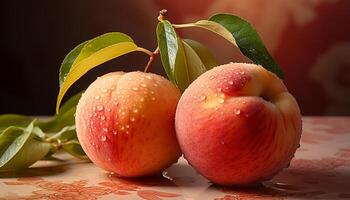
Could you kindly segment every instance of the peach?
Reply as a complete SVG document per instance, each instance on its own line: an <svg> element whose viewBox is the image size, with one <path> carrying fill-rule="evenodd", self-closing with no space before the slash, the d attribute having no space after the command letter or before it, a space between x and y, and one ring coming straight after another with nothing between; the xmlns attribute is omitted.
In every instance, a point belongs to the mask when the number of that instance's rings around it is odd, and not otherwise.
<svg viewBox="0 0 350 200"><path fill-rule="evenodd" d="M100 77L90 85L81 98L77 106L76 117L76 127L78 138L84 150L93 163L107 171L112 172L124 177L135 177L152 175L160 172L168 167L178 159L181 153L176 137L174 123L176 107L180 96L180 92L174 85L164 78L158 75L149 73L137 72L123 73L125 72L113 72Z"/></svg>
<svg viewBox="0 0 350 200"><path fill-rule="evenodd" d="M203 74L186 89L179 102L176 113L175 125L178 141L186 159L197 171L214 183L230 186L248 186L255 185L272 177L288 165L298 147L301 135L301 115L297 102L289 92L281 80L277 76L258 65L239 63L232 63L219 66Z"/></svg>

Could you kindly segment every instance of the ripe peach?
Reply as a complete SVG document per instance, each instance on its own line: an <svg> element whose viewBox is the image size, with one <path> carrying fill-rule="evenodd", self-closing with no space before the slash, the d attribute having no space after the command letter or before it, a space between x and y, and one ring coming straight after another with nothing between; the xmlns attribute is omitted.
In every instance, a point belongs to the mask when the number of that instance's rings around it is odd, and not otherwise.
<svg viewBox="0 0 350 200"><path fill-rule="evenodd" d="M178 141L185 157L195 169L214 183L231 186L245 186L254 185L271 178L289 163L298 147L301 134L301 116L297 102L287 90L284 84L277 76L261 67L253 64L232 63L219 66L203 74L190 85L180 99L176 113L175 124Z"/></svg>
<svg viewBox="0 0 350 200"><path fill-rule="evenodd" d="M98 166L108 171L113 172L121 176L128 177L146 176L155 174L163 170L168 167L178 159L181 153L176 137L174 123L176 107L180 96L179 90L169 81L158 75L149 73L135 72L126 73L122 72L115 72L104 75L91 84L82 96L77 106L76 117L76 127L78 138L84 150L90 159Z"/></svg>

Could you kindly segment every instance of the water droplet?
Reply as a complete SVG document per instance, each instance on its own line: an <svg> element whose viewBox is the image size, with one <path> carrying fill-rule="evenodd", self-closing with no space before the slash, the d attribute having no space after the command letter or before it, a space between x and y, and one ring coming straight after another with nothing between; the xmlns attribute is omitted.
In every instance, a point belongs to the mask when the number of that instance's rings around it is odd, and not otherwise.
<svg viewBox="0 0 350 200"><path fill-rule="evenodd" d="M119 95L119 94L122 92L118 91L115 93Z"/></svg>
<svg viewBox="0 0 350 200"><path fill-rule="evenodd" d="M126 131L127 136L129 133L129 131Z"/></svg>
<svg viewBox="0 0 350 200"><path fill-rule="evenodd" d="M134 122L136 120L134 119L136 118L132 117L131 116L130 121Z"/></svg>
<svg viewBox="0 0 350 200"><path fill-rule="evenodd" d="M241 71L240 74L243 75L246 73L243 71Z"/></svg>
<svg viewBox="0 0 350 200"><path fill-rule="evenodd" d="M108 108L107 111L110 112L111 112L111 108Z"/></svg>
<svg viewBox="0 0 350 200"><path fill-rule="evenodd" d="M94 113L93 116L96 117L97 115L97 113Z"/></svg>
<svg viewBox="0 0 350 200"><path fill-rule="evenodd" d="M291 185L284 183L273 183L270 185L271 184L267 185L271 187L274 189L285 191L297 191L302 189L302 188L297 186Z"/></svg>
<svg viewBox="0 0 350 200"><path fill-rule="evenodd" d="M146 84L142 83L141 82L140 86L145 88L146 86Z"/></svg>
<svg viewBox="0 0 350 200"><path fill-rule="evenodd" d="M225 113L222 111L219 113L222 115Z"/></svg>
<svg viewBox="0 0 350 200"><path fill-rule="evenodd" d="M115 91L115 87L113 86L109 89L113 91L114 89Z"/></svg>
<svg viewBox="0 0 350 200"><path fill-rule="evenodd" d="M221 98L225 98L225 94L223 92L220 96Z"/></svg>
<svg viewBox="0 0 350 200"><path fill-rule="evenodd" d="M220 92L223 90L221 88L217 88L217 91Z"/></svg>
<svg viewBox="0 0 350 200"><path fill-rule="evenodd" d="M108 129L106 128L101 129L105 132L108 132Z"/></svg>
<svg viewBox="0 0 350 200"><path fill-rule="evenodd" d="M130 127L130 125L126 125L126 128L129 129Z"/></svg>
<svg viewBox="0 0 350 200"><path fill-rule="evenodd" d="M110 161L111 161L111 158L109 156L107 160Z"/></svg>
<svg viewBox="0 0 350 200"><path fill-rule="evenodd" d="M200 97L200 100L203 101L207 98L204 94L203 96Z"/></svg>
<svg viewBox="0 0 350 200"><path fill-rule="evenodd" d="M138 87L134 87L133 90L136 91L138 90Z"/></svg>
<svg viewBox="0 0 350 200"><path fill-rule="evenodd" d="M113 131L113 134L116 135L117 135L117 131Z"/></svg>
<svg viewBox="0 0 350 200"><path fill-rule="evenodd" d="M152 99L153 101L157 99L155 97L151 97L151 101Z"/></svg>
<svg viewBox="0 0 350 200"><path fill-rule="evenodd" d="M133 108L133 112L136 113L138 112L138 109L137 108Z"/></svg>
<svg viewBox="0 0 350 200"><path fill-rule="evenodd" d="M152 79L152 77L148 75L145 77L150 80Z"/></svg>
<svg viewBox="0 0 350 200"><path fill-rule="evenodd" d="M98 95L96 96L95 97L96 100L100 99L100 96Z"/></svg>
<svg viewBox="0 0 350 200"><path fill-rule="evenodd" d="M101 141L103 142L107 140L107 137L104 135L101 136Z"/></svg>
<svg viewBox="0 0 350 200"><path fill-rule="evenodd" d="M103 111L104 107L102 105L98 105L96 109L98 110L96 111Z"/></svg>
<svg viewBox="0 0 350 200"><path fill-rule="evenodd" d="M204 84L202 84L199 86L203 88L204 86Z"/></svg>
<svg viewBox="0 0 350 200"><path fill-rule="evenodd" d="M154 86L157 87L159 85L155 83Z"/></svg>
<svg viewBox="0 0 350 200"><path fill-rule="evenodd" d="M125 115L127 113L123 112L122 111L121 115Z"/></svg>
<svg viewBox="0 0 350 200"><path fill-rule="evenodd" d="M143 102L144 102L144 98L140 98L140 101Z"/></svg>
<svg viewBox="0 0 350 200"><path fill-rule="evenodd" d="M234 112L237 116L238 115L241 113L241 110L239 109L235 109Z"/></svg>
<svg viewBox="0 0 350 200"><path fill-rule="evenodd" d="M220 72L224 70L222 69L221 67L219 70Z"/></svg>
<svg viewBox="0 0 350 200"><path fill-rule="evenodd" d="M154 91L151 90L150 93L153 94L154 94Z"/></svg>
<svg viewBox="0 0 350 200"><path fill-rule="evenodd" d="M216 112L219 108L217 107L215 107Z"/></svg>
<svg viewBox="0 0 350 200"><path fill-rule="evenodd" d="M122 125L121 130L125 130L125 127L123 126Z"/></svg>
<svg viewBox="0 0 350 200"><path fill-rule="evenodd" d="M211 80L215 78L215 76L211 75L210 78Z"/></svg>
<svg viewBox="0 0 350 200"><path fill-rule="evenodd" d="M225 100L223 99L219 99L219 103L221 104L224 103Z"/></svg>
<svg viewBox="0 0 350 200"><path fill-rule="evenodd" d="M245 117L248 118L250 116L247 114L245 114Z"/></svg>
<svg viewBox="0 0 350 200"><path fill-rule="evenodd" d="M233 81L229 81L229 84L232 85L233 85Z"/></svg>
<svg viewBox="0 0 350 200"><path fill-rule="evenodd" d="M105 120L105 116L101 116L101 120L105 121L103 120Z"/></svg>
<svg viewBox="0 0 350 200"><path fill-rule="evenodd" d="M102 91L102 92L106 93L108 91L105 87Z"/></svg>

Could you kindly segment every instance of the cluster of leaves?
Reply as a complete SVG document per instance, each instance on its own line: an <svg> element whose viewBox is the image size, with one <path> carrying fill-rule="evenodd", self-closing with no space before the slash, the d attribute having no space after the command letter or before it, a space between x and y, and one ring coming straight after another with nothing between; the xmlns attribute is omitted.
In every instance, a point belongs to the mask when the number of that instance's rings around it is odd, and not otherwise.
<svg viewBox="0 0 350 200"><path fill-rule="evenodd" d="M239 48L243 55L244 55L255 63L261 65L281 78L284 76L282 71L267 50L258 34L248 22L236 16L228 14L217 14L206 20L201 20L193 23L176 25L166 20L161 20L158 24L156 32L158 40L158 45L160 50L162 63L167 75L172 82L177 85L180 90L183 91L188 87L188 85L204 72L218 65L214 57L205 46L196 41L188 39L183 39L177 34L175 29L195 27L202 28L213 32L222 37L235 46Z"/></svg>
<svg viewBox="0 0 350 200"><path fill-rule="evenodd" d="M36 161L49 156L62 149L76 157L82 158L86 157L77 139L74 122L74 117L76 106L81 94L70 99L60 109L60 105L65 94L74 83L90 70L110 60L132 52L138 51L148 54L153 60L155 53L136 45L132 38L121 32L110 32L81 43L68 53L61 65L59 75L60 88L56 104L56 115L49 120L45 121L26 116L14 115L0 115L0 171L16 170L28 167ZM168 77L182 92L200 75L219 64L211 53L203 44L193 40L180 38L175 29L195 27L202 28L213 32L222 37L238 48L247 57L257 64L261 65L283 79L283 72L268 52L258 34L250 24L237 16L226 14L217 14L208 19L186 24L173 24L161 16L156 30L160 55L163 66Z"/></svg>
<svg viewBox="0 0 350 200"><path fill-rule="evenodd" d="M17 170L26 168L39 160L45 158L49 159L56 152L61 149L78 158L83 159L88 159L80 145L76 136L74 118L77 103L81 95L81 93L74 96L63 105L57 114L49 119L37 119L32 117L20 115L10 114L0 115L0 172Z"/></svg>
<svg viewBox="0 0 350 200"><path fill-rule="evenodd" d="M267 50L258 34L252 26L246 21L237 16L226 14L217 14L206 20L201 20L193 23L185 24L173 24L167 20L160 20L156 29L156 33L158 41L158 46L161 57L162 64L169 79L183 92L199 75L218 65L218 63L212 54L205 46L198 42L190 39L183 39L177 34L175 29L197 27L211 31L222 37L238 48L247 57L257 64L261 65L282 78L284 74ZM57 99L56 110L58 110L64 95L71 86L81 77L90 70L105 62L131 52L140 51L152 56L152 52L146 49L137 46L131 38L123 33L117 32L112 32L94 38L79 45L70 52L64 60L60 70L60 91Z"/></svg>

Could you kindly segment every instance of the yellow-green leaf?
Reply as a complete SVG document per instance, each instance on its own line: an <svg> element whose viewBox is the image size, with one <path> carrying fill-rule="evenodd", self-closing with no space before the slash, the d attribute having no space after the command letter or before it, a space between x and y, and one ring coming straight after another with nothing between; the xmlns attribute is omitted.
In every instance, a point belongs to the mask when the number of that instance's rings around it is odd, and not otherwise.
<svg viewBox="0 0 350 200"><path fill-rule="evenodd" d="M205 20L200 20L198 21L193 23L183 24L174 24L173 26L176 28L181 28L196 27L203 28L208 30L221 36L233 44L238 47L238 46L235 39L229 31L224 27L218 23L213 21Z"/></svg>
<svg viewBox="0 0 350 200"><path fill-rule="evenodd" d="M82 47L80 52L71 66L69 72L64 76L64 80L61 85L56 104L56 112L58 112L60 104L62 100L64 95L73 84L86 73L90 70L99 65L112 59L134 51L140 51L149 54L152 53L147 50L139 47L134 43L130 37L126 35L121 33L116 32L103 35L90 40Z"/></svg>
<svg viewBox="0 0 350 200"><path fill-rule="evenodd" d="M192 48L199 57L202 62L207 70L209 70L214 67L218 66L218 62L217 61L214 57L212 53L202 44L197 41L189 39L183 39L183 43L184 42Z"/></svg>

